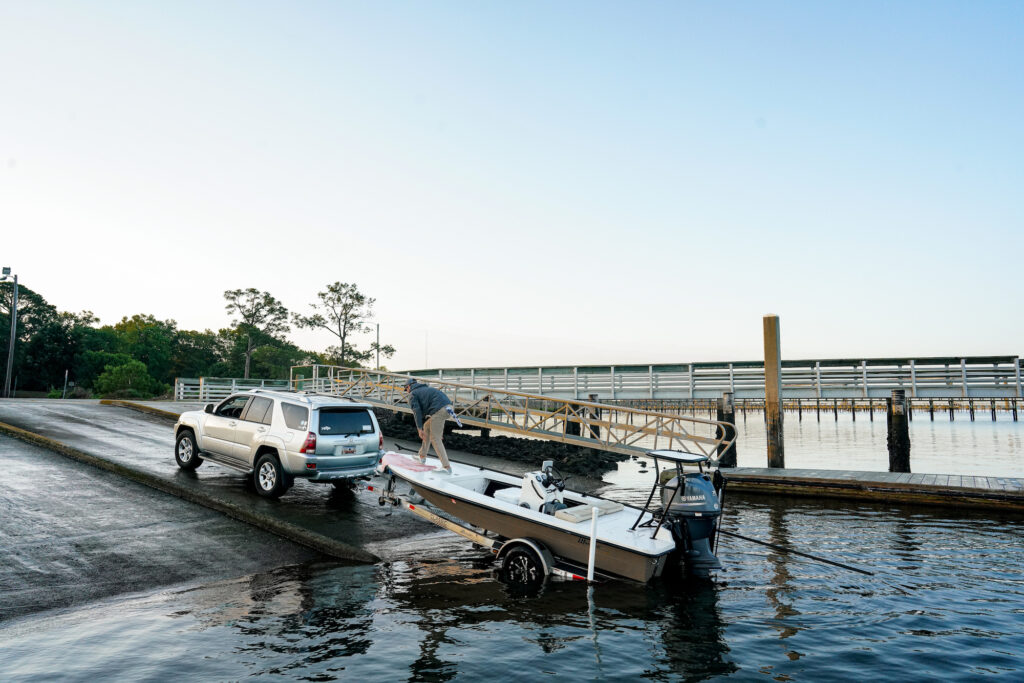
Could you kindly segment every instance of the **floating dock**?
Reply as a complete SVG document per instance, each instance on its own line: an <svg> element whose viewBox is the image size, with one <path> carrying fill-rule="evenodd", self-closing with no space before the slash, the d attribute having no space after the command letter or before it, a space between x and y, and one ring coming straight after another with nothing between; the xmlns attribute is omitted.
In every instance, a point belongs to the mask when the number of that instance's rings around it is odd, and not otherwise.
<svg viewBox="0 0 1024 683"><path fill-rule="evenodd" d="M741 467L721 470L728 482L727 490L787 496L830 497L835 498L869 500L880 502L936 505L1019 512L1024 513L1024 479L1005 477L853 471L837 470L756 468Z"/></svg>

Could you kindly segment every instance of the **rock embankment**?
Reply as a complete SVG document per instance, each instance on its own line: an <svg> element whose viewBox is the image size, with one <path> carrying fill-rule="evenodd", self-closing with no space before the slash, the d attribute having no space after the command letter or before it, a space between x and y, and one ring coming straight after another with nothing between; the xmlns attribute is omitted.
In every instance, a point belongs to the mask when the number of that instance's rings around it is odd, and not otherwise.
<svg viewBox="0 0 1024 683"><path fill-rule="evenodd" d="M551 441L503 436L481 437L458 432L452 432L445 435L445 445L454 450L530 464L538 464L545 460L552 460L561 472L600 478L601 474L615 468L617 462L626 460L628 456L601 450L582 447ZM384 433L387 437L415 441L420 441L410 414L378 408L374 410Z"/></svg>

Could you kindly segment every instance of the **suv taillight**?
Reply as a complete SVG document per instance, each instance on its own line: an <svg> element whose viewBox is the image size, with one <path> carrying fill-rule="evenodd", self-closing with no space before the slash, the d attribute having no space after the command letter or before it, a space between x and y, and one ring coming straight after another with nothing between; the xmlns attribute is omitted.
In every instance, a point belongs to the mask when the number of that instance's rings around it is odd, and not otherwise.
<svg viewBox="0 0 1024 683"><path fill-rule="evenodd" d="M313 432L309 432L306 438L304 443L300 449L299 452L303 454L310 453L315 453L316 447L316 436Z"/></svg>
<svg viewBox="0 0 1024 683"><path fill-rule="evenodd" d="M379 436L379 450L383 450L384 448L384 441L382 431Z"/></svg>

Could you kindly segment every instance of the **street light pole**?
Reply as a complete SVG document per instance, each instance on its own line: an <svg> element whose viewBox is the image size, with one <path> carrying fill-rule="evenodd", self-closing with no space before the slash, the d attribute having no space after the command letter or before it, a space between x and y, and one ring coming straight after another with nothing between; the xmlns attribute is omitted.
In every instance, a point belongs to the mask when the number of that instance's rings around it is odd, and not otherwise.
<svg viewBox="0 0 1024 683"><path fill-rule="evenodd" d="M9 398L12 378L17 319L18 293L18 284L17 275L12 275L10 267L3 267L1 281L13 278L13 289L12 304L10 309L11 325L9 347L3 395L5 398Z"/></svg>

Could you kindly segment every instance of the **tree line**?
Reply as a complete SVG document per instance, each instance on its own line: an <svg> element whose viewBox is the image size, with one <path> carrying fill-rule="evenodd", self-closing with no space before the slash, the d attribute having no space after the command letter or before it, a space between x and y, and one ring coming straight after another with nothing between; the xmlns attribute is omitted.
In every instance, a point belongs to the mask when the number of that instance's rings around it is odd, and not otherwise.
<svg viewBox="0 0 1024 683"><path fill-rule="evenodd" d="M45 392L59 397L64 391L65 373L73 388L68 395L143 398L168 393L176 377L256 377L272 379L288 378L291 366L314 363L359 367L379 355L389 359L396 351L391 345L357 347L354 338L368 330L375 300L360 292L356 284L335 282L319 292L309 314L293 313L268 292L250 288L224 291L229 324L216 332L179 329L175 320L160 320L149 314L126 315L117 324L100 326L92 311L74 313L59 311L41 295L27 287L19 286L17 325L12 381L18 392ZM292 327L328 330L338 341L321 352L301 349L286 338ZM13 293L12 282L1 282L0 293L0 365L6 372Z"/></svg>

